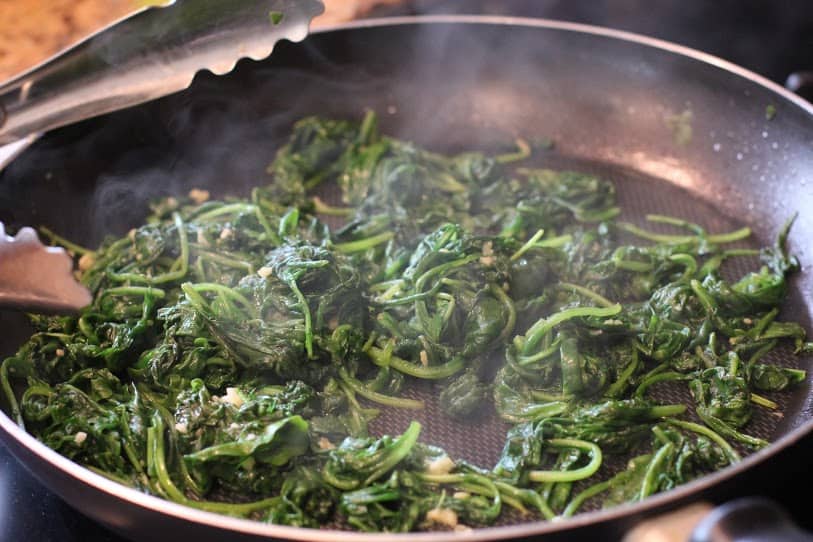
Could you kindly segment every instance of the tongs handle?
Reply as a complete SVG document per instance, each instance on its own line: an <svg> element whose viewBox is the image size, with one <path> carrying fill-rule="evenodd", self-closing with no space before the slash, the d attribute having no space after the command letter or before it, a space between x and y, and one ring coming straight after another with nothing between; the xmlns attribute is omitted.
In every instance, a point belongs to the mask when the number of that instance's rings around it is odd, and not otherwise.
<svg viewBox="0 0 813 542"><path fill-rule="evenodd" d="M268 56L278 40L300 41L306 37L311 19L322 12L325 6L318 0L238 0L231 2L220 0L178 0L169 6L145 9L110 26L0 87L0 145L88 118L138 104L188 88L198 71L207 69L218 75L230 72L238 60L245 57L260 60Z"/></svg>

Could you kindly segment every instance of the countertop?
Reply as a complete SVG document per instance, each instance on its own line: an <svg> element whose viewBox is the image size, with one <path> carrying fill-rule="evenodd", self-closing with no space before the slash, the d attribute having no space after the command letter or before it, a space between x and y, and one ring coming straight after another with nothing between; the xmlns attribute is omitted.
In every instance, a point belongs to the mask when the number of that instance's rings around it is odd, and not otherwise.
<svg viewBox="0 0 813 542"><path fill-rule="evenodd" d="M150 4L162 4L161 0L1 0L0 6L0 81L5 80L44 60L106 25ZM397 4L400 0L324 0L326 8L325 13L314 21L315 27L351 20L363 15L376 6Z"/></svg>

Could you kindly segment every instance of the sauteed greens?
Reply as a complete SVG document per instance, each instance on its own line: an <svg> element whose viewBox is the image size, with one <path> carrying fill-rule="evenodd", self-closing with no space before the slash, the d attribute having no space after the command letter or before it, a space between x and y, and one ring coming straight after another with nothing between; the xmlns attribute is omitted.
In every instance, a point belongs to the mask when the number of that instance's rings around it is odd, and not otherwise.
<svg viewBox="0 0 813 542"><path fill-rule="evenodd" d="M369 113L361 123L313 118L301 120L269 169L274 183L253 190L250 198L210 202L202 191L157 202L146 224L92 252L68 243L77 256L82 281L94 292L93 304L74 317L32 315L35 334L1 366L0 379L9 411L19 424L55 450L118 482L199 509L295 526L343 525L367 532L469 527L496 523L510 509L531 519L573 515L591 497L608 505L636 501L738 461L742 452L768 444L748 433L754 409L777 409L769 395L805 380L805 372L764 361L783 342L799 353L813 351L800 324L778 320L779 306L787 292L786 276L799 267L785 247L790 221L772 246L756 251L729 245L749 237L749 229L717 234L676 218L652 215L650 230L621 220L613 183L580 172L516 168L530 150L522 141L517 152L493 157L476 152L445 156L378 134L375 115ZM420 380L432 382L444 415L475 425L495 409L508 428L503 451L496 466L469 464L420 439L421 425L414 421L399 436L371 436L367 426L382 409L423 409L413 391ZM759 256L763 267L734 281L724 279L720 268L727 259ZM610 478L602 464L610 454L627 454L628 467ZM332 185L340 188L343 207L330 206L313 194ZM694 401L659 401L664 382ZM332 230L319 217L342 216L346 225Z"/></svg>

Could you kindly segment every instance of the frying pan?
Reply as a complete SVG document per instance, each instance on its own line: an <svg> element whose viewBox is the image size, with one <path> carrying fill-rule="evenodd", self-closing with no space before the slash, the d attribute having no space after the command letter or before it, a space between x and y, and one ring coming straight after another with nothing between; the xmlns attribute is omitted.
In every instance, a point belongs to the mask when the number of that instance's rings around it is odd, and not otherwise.
<svg viewBox="0 0 813 542"><path fill-rule="evenodd" d="M149 199L202 186L217 195L246 193L250 186L266 182L265 169L297 118L311 114L358 118L367 107L381 112L381 131L439 150L494 149L520 135L530 140L551 138L556 147L535 158L543 165L592 171L617 182L622 206L633 218L644 212L666 212L703 223L714 232L748 223L760 243L768 243L791 213L800 211L789 242L806 271L794 278L782 316L810 329L813 289L813 106L766 80L717 58L657 40L600 28L542 20L459 16L372 20L333 28L313 35L300 45L281 43L271 59L260 63L244 62L229 76L217 78L201 74L189 90L166 98L48 133L0 173L0 214L9 224L42 224L91 246L107 234L122 234L142 221ZM134 491L96 475L43 446L0 413L0 439L42 482L79 510L132 539L258 540L267 538L318 541L413 539L432 541L459 539L461 534L438 532L394 536L292 528L224 517L193 510ZM467 540L527 538L544 534L555 540L606 528L623 529L648 515L734 487L812 431L813 371L805 384L776 398L785 414L781 419L758 411L748 431L771 439L774 444L733 466L637 504L591 511L562 522L530 522L480 529L464 535ZM505 428L493 419L467 426L444 421L431 404L421 415L425 440L446 447L453 455L486 464L501 447ZM10 354L28 335L24 317L3 312L0 348ZM401 431L409 415L389 411L373 428L379 431ZM786 357L782 363L806 367L811 359Z"/></svg>

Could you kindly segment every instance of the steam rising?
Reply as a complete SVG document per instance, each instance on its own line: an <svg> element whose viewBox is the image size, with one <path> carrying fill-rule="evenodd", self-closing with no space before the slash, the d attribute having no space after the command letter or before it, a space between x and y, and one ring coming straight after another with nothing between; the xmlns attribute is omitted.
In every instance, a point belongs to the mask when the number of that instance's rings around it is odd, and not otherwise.
<svg viewBox="0 0 813 542"><path fill-rule="evenodd" d="M776 232L785 218L763 205L748 211L746 197L774 201L782 188L813 172L813 159L803 137L792 139L788 164L773 163L777 179L759 185L752 181L751 163L724 160L712 147L720 122L727 126L727 146L756 146L749 157L770 160L772 153L763 137L764 106L776 96L752 83L748 99L719 69L699 69L695 61L635 44L587 34L514 28L435 25L431 27L360 30L322 35L299 46L282 43L269 61L260 64L244 61L234 73L220 79L203 73L187 92L67 129L48 137L11 166L0 185L0 209L31 225L43 223L73 239L93 246L106 233L121 234L142 222L149 200L166 195L186 195L192 187L209 190L214 198L247 194L250 187L270 182L266 169L296 120L311 114L360 119L367 107L379 112L382 132L440 150L503 147L519 135L529 140L554 138L559 159L570 164L589 161L604 173L640 169L642 164L669 165L699 201L711 202L723 221L733 216L757 225L761 233ZM485 465L504 442L501 428L440 424L436 405L427 405L427 440L443 443L453 453ZM683 111L691 101L694 135L690 145L676 145L663 119L666 112ZM725 91L711 96L703 85L726 83L747 107L733 108ZM413 415L392 411L379 420L393 430L403 429ZM797 239L813 237L813 217L809 212L798 221L793 232ZM794 195L799 209L813 209L813 195L809 190ZM774 134L793 113L781 108L770 130ZM648 194L653 186L649 177L636 183L637 193ZM801 302L787 316L803 321L807 310ZM813 291L810 272L797 285L803 291ZM464 443L473 441L483 444L477 451ZM802 252L803 265L811 256Z"/></svg>

